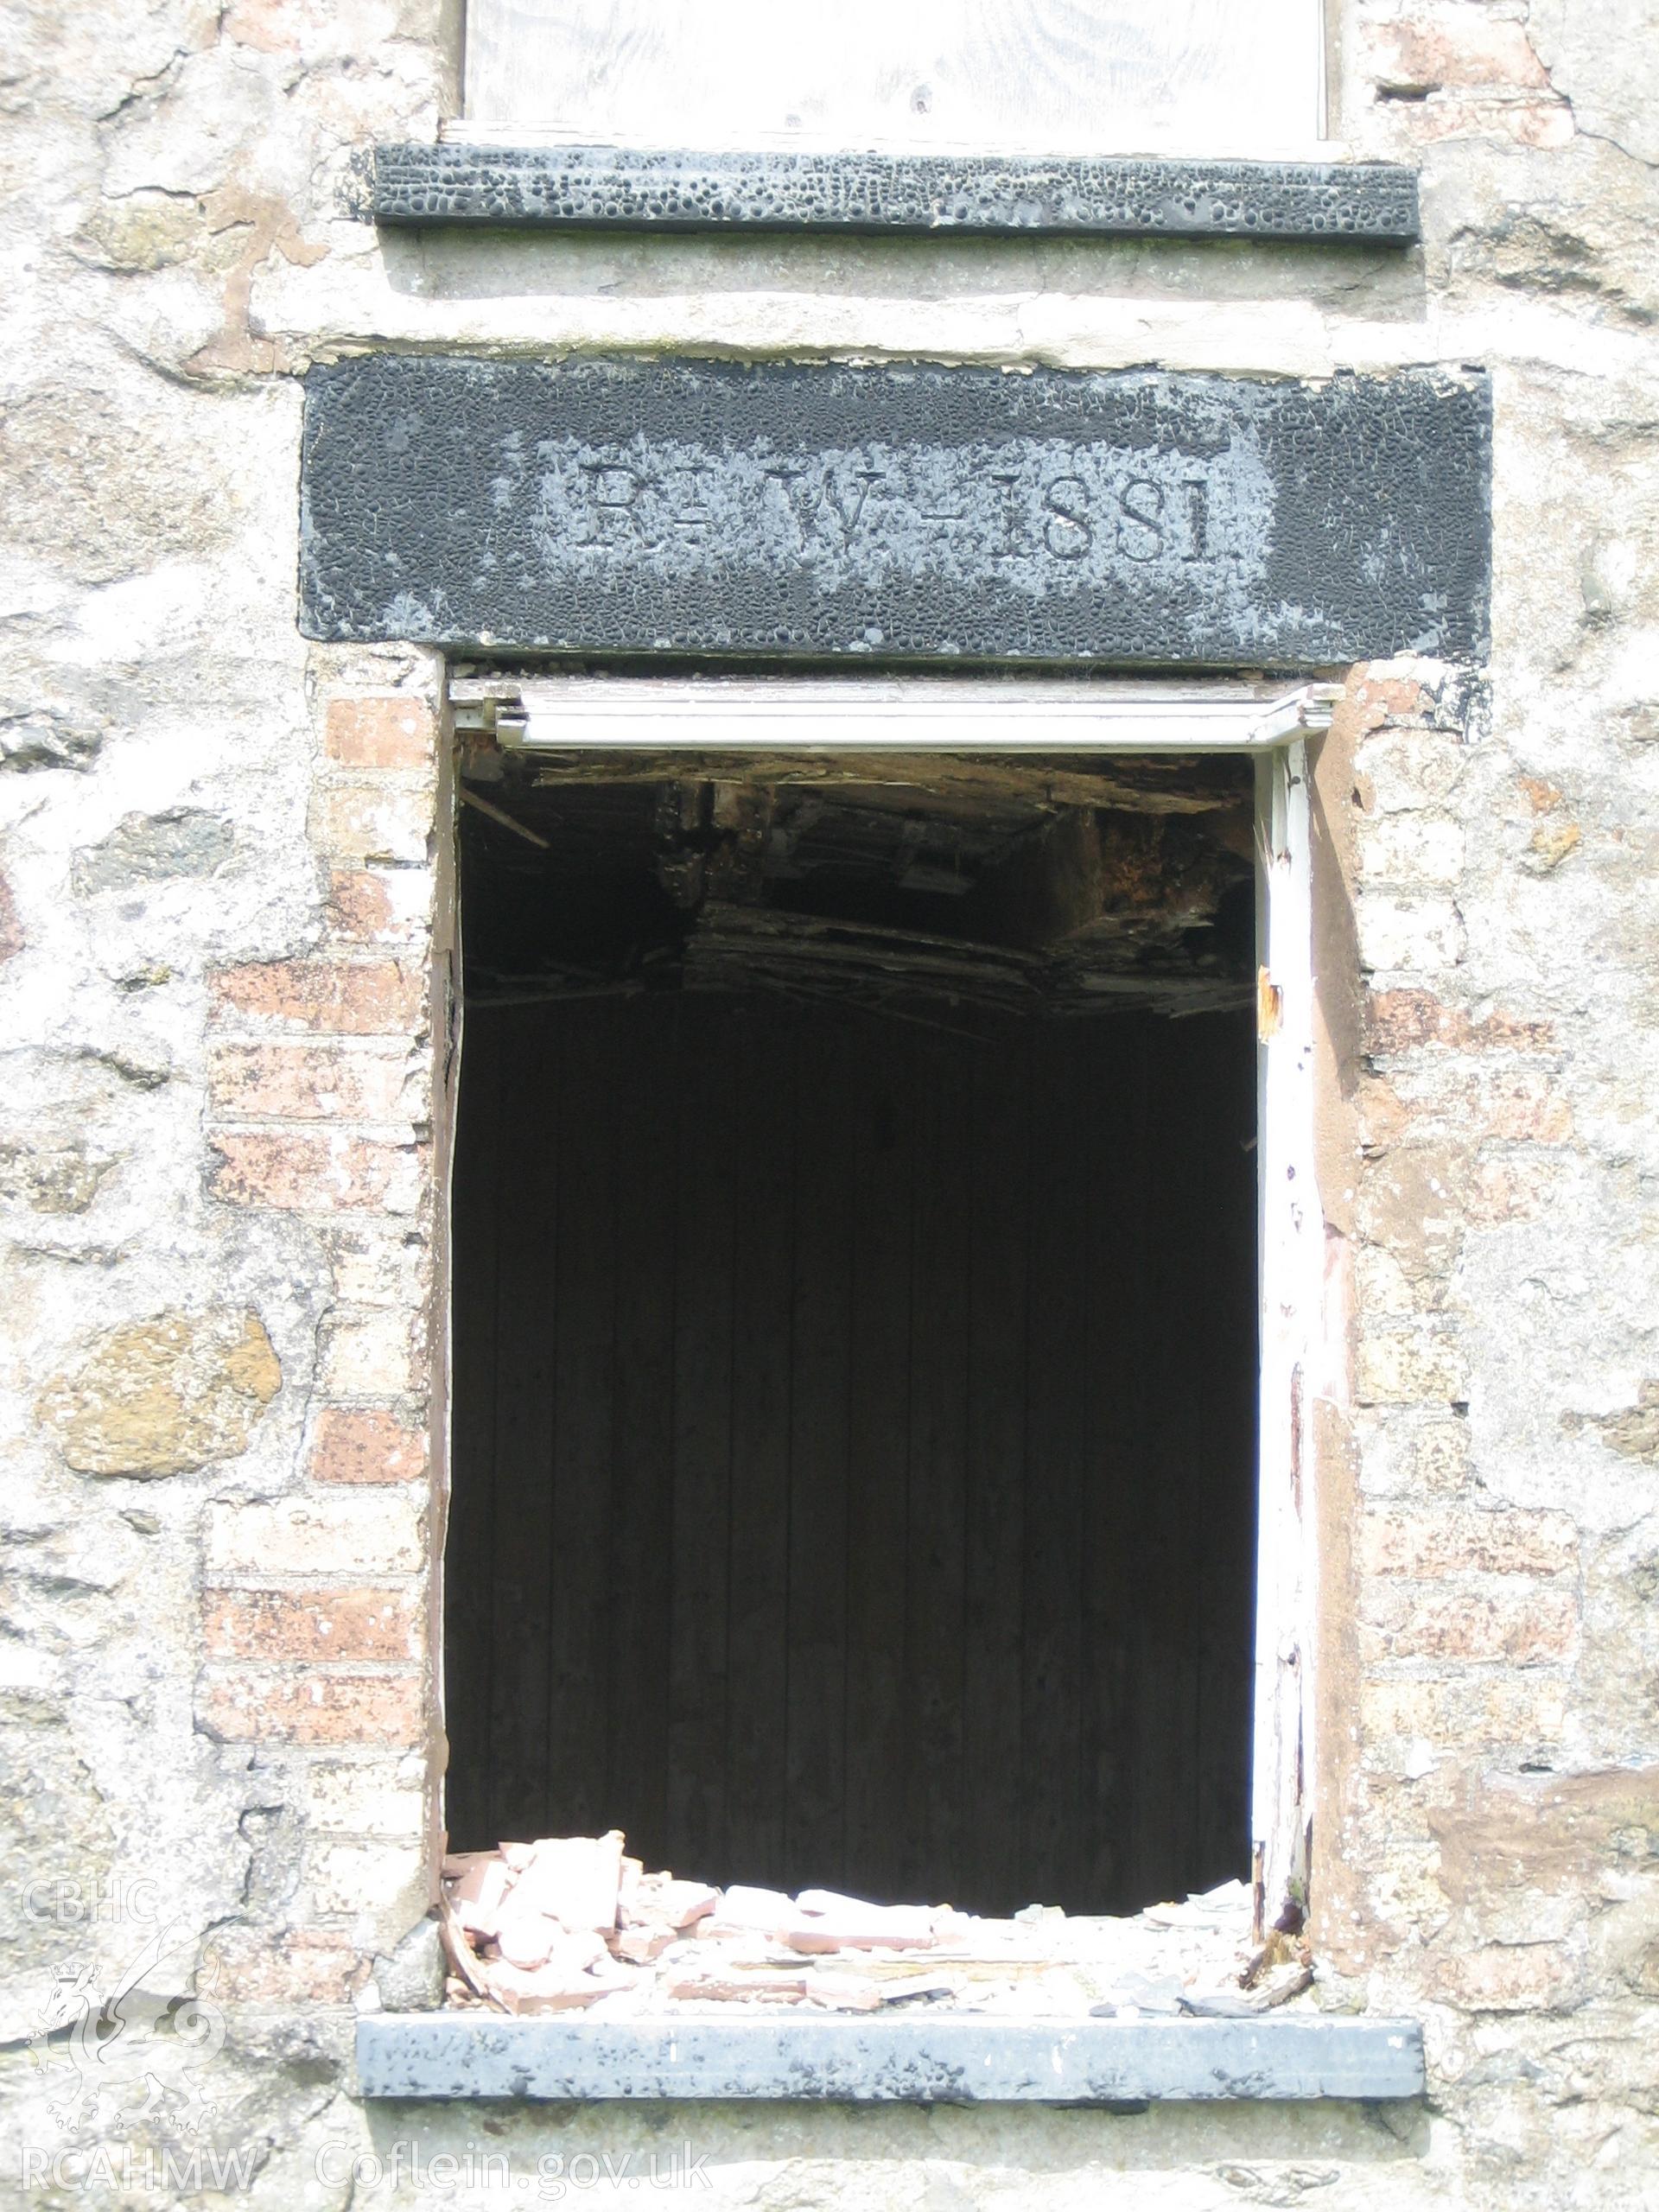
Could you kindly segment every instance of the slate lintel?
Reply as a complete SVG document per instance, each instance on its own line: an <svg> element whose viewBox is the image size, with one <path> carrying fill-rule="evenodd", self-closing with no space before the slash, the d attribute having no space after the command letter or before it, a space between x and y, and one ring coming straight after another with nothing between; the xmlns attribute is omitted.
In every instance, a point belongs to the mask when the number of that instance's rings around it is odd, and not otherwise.
<svg viewBox="0 0 1659 2212"><path fill-rule="evenodd" d="M1218 238L1402 248L1421 237L1417 172L1402 165L1162 158L648 151L580 146L512 147L446 143L384 144L373 149L372 213L382 226L468 225L680 232L751 230L925 235Z"/></svg>
<svg viewBox="0 0 1659 2212"><path fill-rule="evenodd" d="M1325 668L1402 652L1484 658L1490 572L1490 386L1478 372L1338 376L1324 384L1158 372L1001 372L997 368L582 359L561 362L382 353L309 371L302 468L301 629L334 641L395 638L475 652L1119 666Z"/></svg>
<svg viewBox="0 0 1659 2212"><path fill-rule="evenodd" d="M1406 2100L1425 2093L1422 2032L1416 2022L1323 2016L1254 2019L1002 2021L981 2018L816 2018L782 2015L627 2022L440 2012L367 2015L357 2024L356 2052L360 2093L369 2100L742 2100L802 2102L1038 2103L1125 2107L1166 2101Z"/></svg>

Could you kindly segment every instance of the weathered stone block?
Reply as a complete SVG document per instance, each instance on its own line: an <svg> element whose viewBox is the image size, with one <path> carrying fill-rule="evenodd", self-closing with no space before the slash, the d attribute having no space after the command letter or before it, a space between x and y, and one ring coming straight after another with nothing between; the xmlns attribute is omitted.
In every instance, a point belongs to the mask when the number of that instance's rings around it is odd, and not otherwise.
<svg viewBox="0 0 1659 2212"><path fill-rule="evenodd" d="M335 1297L341 1308L400 1309L407 1316L425 1310L432 1294L434 1278L430 1224L424 1218L382 1219L366 1216L343 1216L326 1226L325 1236Z"/></svg>
<svg viewBox="0 0 1659 2212"><path fill-rule="evenodd" d="M50 1384L40 1401L40 1415L72 1467L90 1474L152 1477L189 1471L245 1451L256 1422L281 1385L281 1369L262 1321L251 1310L216 1309L200 1313L166 1313L116 1329L104 1337L74 1372Z"/></svg>
<svg viewBox="0 0 1659 2212"><path fill-rule="evenodd" d="M1639 1387L1636 1404L1608 1413L1582 1414L1573 1410L1562 1415L1562 1428L1570 1434L1588 1428L1595 1432L1611 1449L1626 1458L1649 1465L1659 1464L1659 1380L1645 1380Z"/></svg>
<svg viewBox="0 0 1659 2212"><path fill-rule="evenodd" d="M9 961L24 948L25 938L10 884L4 874L0 874L0 964Z"/></svg>
<svg viewBox="0 0 1659 2212"><path fill-rule="evenodd" d="M1558 1678L1530 1672L1511 1679L1490 1681L1484 1689L1482 1707L1484 1733L1494 1745L1505 1750L1512 1746L1529 1751L1559 1741L1567 1723L1569 1699L1567 1686Z"/></svg>
<svg viewBox="0 0 1659 2212"><path fill-rule="evenodd" d="M1360 875L1366 881L1395 884L1413 888L1456 884L1464 872L1466 839L1461 825L1448 818L1430 815L1408 815L1387 818L1363 829L1357 841Z"/></svg>
<svg viewBox="0 0 1659 2212"><path fill-rule="evenodd" d="M1362 896L1357 906L1360 957L1364 968L1373 970L1404 970L1432 974L1457 964L1464 958L1466 939L1462 918L1454 903L1445 898L1398 896L1371 893Z"/></svg>
<svg viewBox="0 0 1659 2212"><path fill-rule="evenodd" d="M1536 92L1503 93L1481 92L1438 93L1406 111L1412 136L1425 143L1464 136L1510 141L1514 145L1541 149L1565 148L1572 143L1575 134L1573 111L1565 101Z"/></svg>
<svg viewBox="0 0 1659 2212"><path fill-rule="evenodd" d="M1529 11L1529 33L1558 92L1564 96L1584 130L1609 139L1637 162L1659 162L1659 122L1656 121L1651 90L1650 53L1639 36L1633 44L1630 32L1637 24L1644 30L1651 22L1650 13L1633 19L1621 0L1533 0Z"/></svg>
<svg viewBox="0 0 1659 2212"><path fill-rule="evenodd" d="M1363 1166L1358 1184L1358 1218L1365 1236L1388 1250L1409 1275L1445 1269L1464 1227L1463 1198L1468 1171L1467 1152L1453 1145L1396 1145Z"/></svg>
<svg viewBox="0 0 1659 2212"><path fill-rule="evenodd" d="M210 875L232 857L235 842L231 825L217 815L198 809L178 808L151 817L130 814L97 845L76 854L72 875L76 892L86 894L154 881Z"/></svg>
<svg viewBox="0 0 1659 2212"><path fill-rule="evenodd" d="M378 1955L373 1961L372 1978L384 2010L399 2012L436 2009L443 1999L447 1967L436 1920L428 1917L418 1922L389 1954Z"/></svg>
<svg viewBox="0 0 1659 2212"><path fill-rule="evenodd" d="M37 1213L67 1216L85 1213L92 1205L105 1179L118 1164L114 1158L94 1152L79 1139L58 1142L36 1135L0 1139L0 1201L21 1205Z"/></svg>
<svg viewBox="0 0 1659 2212"><path fill-rule="evenodd" d="M1401 1079L1408 1108L1417 1124L1446 1124L1467 1139L1488 1137L1508 1142L1560 1144L1573 1133L1573 1113L1560 1079L1547 1069L1489 1065L1478 1070L1450 1071L1439 1068Z"/></svg>
<svg viewBox="0 0 1659 2212"><path fill-rule="evenodd" d="M1390 727L1365 740L1357 748L1356 762L1367 810L1383 817L1397 812L1444 806L1459 788L1468 766L1468 749L1456 739L1430 728L1401 729ZM1371 834L1362 825L1362 836Z"/></svg>
<svg viewBox="0 0 1659 2212"><path fill-rule="evenodd" d="M1369 1679L1361 1685L1357 1703L1361 1732L1366 1738L1431 1738L1440 1736L1446 1722L1446 1686L1435 1681L1416 1678L1382 1677Z"/></svg>

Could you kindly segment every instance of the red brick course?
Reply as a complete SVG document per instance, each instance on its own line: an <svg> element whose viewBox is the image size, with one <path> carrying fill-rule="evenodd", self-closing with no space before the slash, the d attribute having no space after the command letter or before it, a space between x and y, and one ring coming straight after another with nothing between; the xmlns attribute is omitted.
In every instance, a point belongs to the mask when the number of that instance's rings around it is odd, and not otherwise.
<svg viewBox="0 0 1659 2212"><path fill-rule="evenodd" d="M1579 1631L1579 1603L1575 1591L1520 1578L1498 1591L1445 1586L1414 1591L1395 1582L1371 1585L1363 1594L1363 1609L1376 1657L1395 1660L1451 1660L1471 1663L1503 1662L1516 1666L1563 1662L1574 1656Z"/></svg>
<svg viewBox="0 0 1659 2212"><path fill-rule="evenodd" d="M307 1662L385 1662L418 1658L421 1608L408 1591L313 1588L275 1591L209 1590L202 1598L204 1644L210 1657Z"/></svg>
<svg viewBox="0 0 1659 2212"><path fill-rule="evenodd" d="M314 791L309 815L310 836L315 848L343 864L385 861L407 868L425 861L433 825L431 797L426 787L359 780L321 786Z"/></svg>
<svg viewBox="0 0 1659 2212"><path fill-rule="evenodd" d="M339 940L359 944L405 943L423 933L423 924L410 919L408 912L393 896L394 885L401 888L418 875L419 871L337 868L329 872L326 911L329 932Z"/></svg>
<svg viewBox="0 0 1659 2212"><path fill-rule="evenodd" d="M387 697L347 696L329 700L325 711L324 746L327 757L340 765L379 769L425 769L430 766L436 746L437 721L433 709L427 701L407 694Z"/></svg>
<svg viewBox="0 0 1659 2212"><path fill-rule="evenodd" d="M1465 1009L1446 1004L1429 991L1416 988L1401 988L1372 993L1367 1005L1367 1046L1372 1053L1392 1053L1434 1044L1461 1049L1548 1050L1554 1039L1553 1026L1548 1021L1531 1021L1497 1011L1477 1021Z"/></svg>
<svg viewBox="0 0 1659 2212"><path fill-rule="evenodd" d="M1439 1994L1471 2011L1526 2011L1548 2009L1569 1995L1573 1980L1572 1967L1557 1946L1542 1942L1535 1944L1501 1944L1451 1953L1436 1958L1433 1979Z"/></svg>
<svg viewBox="0 0 1659 2212"><path fill-rule="evenodd" d="M385 1122L400 1118L410 1071L409 1054L397 1046L376 1050L353 1049L333 1042L260 1044L220 1041L211 1050L208 1092L219 1115L252 1119L334 1119Z"/></svg>
<svg viewBox="0 0 1659 2212"><path fill-rule="evenodd" d="M424 1740L425 1721L421 1681L416 1672L371 1676L339 1675L320 1670L263 1670L252 1668L208 1669L199 1686L197 1706L199 1723L205 1733L220 1741L284 1740L299 1744L333 1745L353 1743L411 1747Z"/></svg>
<svg viewBox="0 0 1659 2212"><path fill-rule="evenodd" d="M1415 678L1366 676L1355 684L1348 696L1361 717L1360 728L1369 730L1395 723L1421 723L1431 718L1433 697Z"/></svg>
<svg viewBox="0 0 1659 2212"><path fill-rule="evenodd" d="M412 963L385 958L354 961L317 959L251 963L221 970L212 979L217 1013L293 1028L354 1035L381 1033L411 1037L423 1031L427 983L423 971Z"/></svg>
<svg viewBox="0 0 1659 2212"><path fill-rule="evenodd" d="M1434 10L1414 20L1410 17L1369 25L1366 35L1368 71L1378 85L1391 92L1421 92L1448 87L1478 87L1522 91L1542 90L1548 79L1522 24L1486 16L1463 5L1455 10Z"/></svg>
<svg viewBox="0 0 1659 2212"><path fill-rule="evenodd" d="M1363 1571L1370 1574L1439 1578L1466 1573L1553 1575L1578 1563L1578 1529L1566 1515L1545 1510L1389 1510L1371 1513L1361 1522L1359 1551Z"/></svg>
<svg viewBox="0 0 1659 2212"><path fill-rule="evenodd" d="M269 1209L317 1211L351 1209L410 1209L415 1203L420 1153L415 1146L354 1136L219 1131L210 1141L218 1158L211 1176L214 1196L230 1203Z"/></svg>
<svg viewBox="0 0 1659 2212"><path fill-rule="evenodd" d="M334 1930L302 1928L288 1930L274 1938L263 1929L230 1928L217 1930L207 1941L203 1961L213 1997L227 2003L346 2005L368 1976L369 1964L346 1935Z"/></svg>
<svg viewBox="0 0 1659 2212"><path fill-rule="evenodd" d="M378 1408L324 1408L320 1414L313 1439L308 1471L314 1479L340 1484L398 1484L423 1476L427 1470L427 1440L423 1431L404 1424L392 1412Z"/></svg>

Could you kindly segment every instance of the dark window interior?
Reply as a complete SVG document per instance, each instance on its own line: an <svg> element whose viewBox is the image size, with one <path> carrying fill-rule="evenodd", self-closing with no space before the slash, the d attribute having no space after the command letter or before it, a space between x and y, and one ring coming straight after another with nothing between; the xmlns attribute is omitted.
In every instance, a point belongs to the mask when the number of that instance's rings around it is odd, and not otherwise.
<svg viewBox="0 0 1659 2212"><path fill-rule="evenodd" d="M1243 761L528 761L478 747L469 761L461 849L467 999L454 1207L454 1483L445 1576L451 1845L623 1827L636 1854L685 1875L1009 1910L1033 1901L1114 1912L1247 1873L1255 1528L1255 1090L1249 771Z"/></svg>

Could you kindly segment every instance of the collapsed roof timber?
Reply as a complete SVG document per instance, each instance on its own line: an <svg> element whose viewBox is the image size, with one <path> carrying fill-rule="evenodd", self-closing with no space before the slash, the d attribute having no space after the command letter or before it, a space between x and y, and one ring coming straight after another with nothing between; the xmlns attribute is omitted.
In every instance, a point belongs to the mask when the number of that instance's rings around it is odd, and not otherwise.
<svg viewBox="0 0 1659 2212"><path fill-rule="evenodd" d="M1249 760L1220 756L978 759L962 756L579 754L524 762L479 745L465 757L463 834L474 860L467 918L468 994L478 1002L760 986L804 1000L851 1001L899 1012L950 1006L1079 1014L1131 1005L1180 1014L1245 1006L1253 980L1252 769Z"/></svg>

